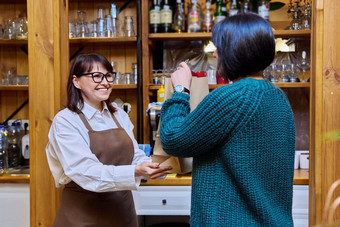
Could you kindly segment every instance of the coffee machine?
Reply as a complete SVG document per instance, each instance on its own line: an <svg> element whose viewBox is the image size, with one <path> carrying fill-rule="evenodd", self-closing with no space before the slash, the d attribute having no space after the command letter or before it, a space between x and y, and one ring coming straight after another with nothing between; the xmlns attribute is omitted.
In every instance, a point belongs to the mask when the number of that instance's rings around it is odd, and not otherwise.
<svg viewBox="0 0 340 227"><path fill-rule="evenodd" d="M160 120L161 106L153 106L149 108L148 113L149 118L150 134L150 144L153 149L154 145L156 139L156 135L158 128L158 127Z"/></svg>

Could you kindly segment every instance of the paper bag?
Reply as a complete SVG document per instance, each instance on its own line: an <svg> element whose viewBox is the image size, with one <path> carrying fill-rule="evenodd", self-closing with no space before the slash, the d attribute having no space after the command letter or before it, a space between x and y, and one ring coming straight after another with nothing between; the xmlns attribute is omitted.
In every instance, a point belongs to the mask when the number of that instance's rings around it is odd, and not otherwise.
<svg viewBox="0 0 340 227"><path fill-rule="evenodd" d="M161 123L161 119L157 130L155 143L153 151L152 160L154 162L158 162L162 166L172 166L172 170L167 171L171 173L176 173L180 174L189 173L192 171L192 158L180 158L168 155L162 148L159 133ZM192 112L196 107L203 99L209 92L208 81L206 77L192 77L192 80L190 90L190 106ZM164 100L170 98L173 92L173 88L172 83L170 78L165 78L165 89Z"/></svg>

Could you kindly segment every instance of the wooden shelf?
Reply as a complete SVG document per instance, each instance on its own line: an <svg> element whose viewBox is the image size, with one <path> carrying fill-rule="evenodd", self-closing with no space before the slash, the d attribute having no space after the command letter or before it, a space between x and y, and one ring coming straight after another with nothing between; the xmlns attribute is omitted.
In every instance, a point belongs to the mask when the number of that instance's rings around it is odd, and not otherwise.
<svg viewBox="0 0 340 227"><path fill-rule="evenodd" d="M142 182L140 186L190 186L191 184L191 174L180 175L174 174L168 174L164 180L154 179L156 180L147 180L146 182ZM294 170L294 185L308 185L309 183L309 170L301 169L296 169L298 170Z"/></svg>
<svg viewBox="0 0 340 227"><path fill-rule="evenodd" d="M27 0L1 0L0 3L3 4L3 3L6 4L19 4L17 3L21 4L19 3L25 3L26 5Z"/></svg>
<svg viewBox="0 0 340 227"><path fill-rule="evenodd" d="M28 85L0 85L0 91L24 91L28 90Z"/></svg>
<svg viewBox="0 0 340 227"><path fill-rule="evenodd" d="M154 40L210 40L211 38L211 33L200 32L194 33L189 33L183 32L185 33L155 33L149 34L149 39Z"/></svg>
<svg viewBox="0 0 340 227"><path fill-rule="evenodd" d="M0 45L27 45L28 43L28 41L27 40L23 40L7 39L0 39Z"/></svg>
<svg viewBox="0 0 340 227"><path fill-rule="evenodd" d="M309 30L276 30L274 31L273 31L275 38L288 38L305 37L310 37L311 33L311 31Z"/></svg>
<svg viewBox="0 0 340 227"><path fill-rule="evenodd" d="M273 84L281 88L297 88L306 87L310 87L310 83L308 82L304 83L300 82L294 83L282 83L278 82L280 83L275 83ZM209 84L209 89L212 90L225 85L227 84ZM158 85L150 84L149 86L149 90L158 90L161 86L162 85Z"/></svg>
<svg viewBox="0 0 340 227"><path fill-rule="evenodd" d="M30 176L29 174L13 175L9 175L5 174L1 176L0 177L0 183L29 183L30 181Z"/></svg>
<svg viewBox="0 0 340 227"><path fill-rule="evenodd" d="M212 35L212 33L200 32L196 32L198 33L155 33L149 34L149 39L154 40L210 40ZM311 30L276 30L272 32L274 32L274 36L277 38L281 37L282 38L306 37L310 37L311 32L309 31Z"/></svg>
<svg viewBox="0 0 340 227"><path fill-rule="evenodd" d="M137 85L135 84L114 84L113 87L113 89L117 89L115 90L122 89L137 89Z"/></svg>
<svg viewBox="0 0 340 227"><path fill-rule="evenodd" d="M112 44L117 43L133 43L137 41L137 38L135 37L99 37L101 38L95 37L91 37L87 38L70 38L69 41L70 44L74 44L91 43L108 43Z"/></svg>
<svg viewBox="0 0 340 227"><path fill-rule="evenodd" d="M23 91L28 90L28 85L0 85L0 91ZM113 89L137 89L137 85L135 84L114 84L113 87Z"/></svg>

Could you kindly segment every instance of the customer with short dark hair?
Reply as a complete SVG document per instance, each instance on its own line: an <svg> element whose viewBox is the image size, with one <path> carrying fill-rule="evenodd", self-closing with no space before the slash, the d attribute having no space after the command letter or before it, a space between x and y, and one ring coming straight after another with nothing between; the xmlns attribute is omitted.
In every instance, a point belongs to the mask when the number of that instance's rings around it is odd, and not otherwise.
<svg viewBox="0 0 340 227"><path fill-rule="evenodd" d="M186 89L179 89L163 104L161 114L162 122L160 132L163 149L170 155L181 157L193 157L192 186L191 219L191 226L293 226L292 213L292 200L294 167L295 139L295 130L292 111L289 103L283 91L266 80L259 80L248 77L250 73L254 73L264 69L273 61L275 53L275 43L271 25L259 16L254 14L239 14L228 18L216 24L213 29L212 39L217 48L213 55L217 58L217 65L219 74L234 83L214 89L190 114L189 93ZM180 86L190 89L191 75L188 65L182 61L179 68L171 76L174 87Z"/></svg>
<svg viewBox="0 0 340 227"><path fill-rule="evenodd" d="M100 227L111 226L137 227L137 218L131 191L138 187L141 177L154 178L164 176L171 166L160 167L158 163L152 163L150 158L146 157L143 151L138 149L138 145L133 135L133 126L127 114L115 104L111 104L109 100L115 76L111 65L105 57L96 53L78 55L71 66L67 87L68 100L67 107L59 112L53 120L49 134L49 142L46 148L47 159L57 187L65 186L62 193L61 202L54 224L55 227L76 226L96 226Z"/></svg>

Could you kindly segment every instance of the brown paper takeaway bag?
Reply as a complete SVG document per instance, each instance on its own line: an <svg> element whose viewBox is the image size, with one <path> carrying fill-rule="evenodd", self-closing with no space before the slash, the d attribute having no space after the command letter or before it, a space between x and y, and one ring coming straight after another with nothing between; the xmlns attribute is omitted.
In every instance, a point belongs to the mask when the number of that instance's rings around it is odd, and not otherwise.
<svg viewBox="0 0 340 227"><path fill-rule="evenodd" d="M153 151L152 160L154 162L160 163L161 166L168 166L166 165L172 166L172 170L167 171L171 173L176 173L180 174L189 173L192 171L192 158L180 158L168 155L162 148L159 133L160 128L161 120L156 134L156 138L154 147ZM203 99L209 92L208 81L206 77L197 77L193 76L190 89L190 107L192 112L196 107ZM170 78L165 78L165 100L171 97L173 92L173 88L172 83Z"/></svg>

